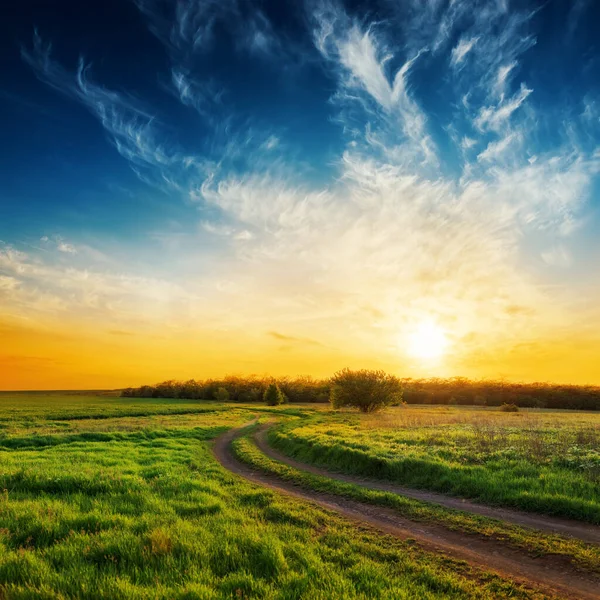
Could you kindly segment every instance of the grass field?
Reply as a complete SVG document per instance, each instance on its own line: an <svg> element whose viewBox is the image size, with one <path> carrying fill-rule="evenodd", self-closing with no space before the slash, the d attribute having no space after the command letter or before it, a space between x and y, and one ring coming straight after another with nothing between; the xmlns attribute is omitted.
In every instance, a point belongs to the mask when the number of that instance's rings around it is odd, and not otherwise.
<svg viewBox="0 0 600 600"><path fill-rule="evenodd" d="M366 488L355 484L337 481L330 478L308 473L269 458L262 453L252 441L253 428L249 428L247 433L234 441L233 448L237 458L257 470L274 475L284 480L318 493L330 493L369 504L393 508L403 517L419 522L438 524L454 531L459 531L465 534L499 540L506 546L520 549L537 556L546 555L563 556L577 568L600 573L600 547L577 540L516 526L499 520L445 508L441 506L412 499L389 492Z"/></svg>
<svg viewBox="0 0 600 600"><path fill-rule="evenodd" d="M143 400L80 396L0 395L0 598L462 598L537 597L508 581L472 570L468 565L419 550L412 544L364 530L334 515L255 487L228 473L216 462L210 450L210 440L224 430L252 419L262 408L165 400ZM279 411L284 414L311 416L311 409L288 407Z"/></svg>
<svg viewBox="0 0 600 600"><path fill-rule="evenodd" d="M574 518L600 525L600 415L596 413L539 410L504 413L497 409L470 409L455 407L401 407L389 409L381 415L361 415L347 412L315 414L312 418L284 423L270 432L270 443L281 451L302 461L353 474L378 478L410 486L478 500L485 503L509 506L531 511Z"/></svg>

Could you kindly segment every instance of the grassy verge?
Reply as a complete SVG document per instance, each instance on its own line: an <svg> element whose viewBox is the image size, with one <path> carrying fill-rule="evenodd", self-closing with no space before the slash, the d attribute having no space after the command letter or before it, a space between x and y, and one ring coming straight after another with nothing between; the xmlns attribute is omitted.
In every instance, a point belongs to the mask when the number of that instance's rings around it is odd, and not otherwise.
<svg viewBox="0 0 600 600"><path fill-rule="evenodd" d="M468 565L426 553L406 543L357 528L335 515L277 495L244 482L222 469L215 461L206 440L216 433L214 415L204 434L181 431L168 436L104 441L73 441L36 450L0 449L3 491L0 495L0 597L10 599L41 598L180 599L263 598L270 599L375 598L454 599L542 598L508 581L474 571Z"/></svg>
<svg viewBox="0 0 600 600"><path fill-rule="evenodd" d="M440 524L449 529L496 539L510 546L524 550L535 555L554 554L565 556L578 568L600 573L600 548L594 545L568 539L555 535L545 534L476 515L471 515L403 497L392 493L376 490L370 490L357 485L341 482L299 470L269 458L261 452L250 438L250 431L245 435L233 441L233 449L237 458L256 469L269 473L310 490L335 494L360 501L396 509L402 516L412 520Z"/></svg>
<svg viewBox="0 0 600 600"><path fill-rule="evenodd" d="M377 478L408 486L544 514L568 517L600 525L600 421L581 422L579 414L525 413L504 415L495 411L438 410L426 415L425 411L408 408L373 417L332 413L278 426L269 433L269 442L284 453L301 461L350 474Z"/></svg>
<svg viewBox="0 0 600 600"><path fill-rule="evenodd" d="M87 434L95 432L113 433L145 429L149 431L179 428L189 428L195 424L202 425L214 417L218 418L226 414L236 419L243 415L250 419L254 413L271 415L303 417L315 414L311 408L290 406L268 407L258 404L238 404L203 401L141 399L101 398L94 396L32 396L0 394L0 445L22 443L17 441L10 441L11 438L24 438L43 437L56 434ZM37 440L43 446L44 440ZM33 439L30 445L37 443Z"/></svg>

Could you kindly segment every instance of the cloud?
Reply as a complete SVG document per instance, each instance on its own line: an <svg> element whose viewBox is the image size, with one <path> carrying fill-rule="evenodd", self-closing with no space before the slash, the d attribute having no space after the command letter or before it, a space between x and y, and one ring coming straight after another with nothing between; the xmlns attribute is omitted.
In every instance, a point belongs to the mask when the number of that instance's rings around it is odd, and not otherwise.
<svg viewBox="0 0 600 600"><path fill-rule="evenodd" d="M185 313L184 307L195 303L202 304L198 294L175 283L157 278L150 278L132 274L110 272L89 268L78 268L66 265L52 256L41 256L17 250L13 246L0 242L0 269L2 289L6 292L3 305L4 313L16 318L30 319L71 315L75 308L79 314L91 314L110 321L139 323L145 318L156 318L169 312L176 306Z"/></svg>
<svg viewBox="0 0 600 600"><path fill-rule="evenodd" d="M175 66L171 71L172 85L176 95L180 102L186 106L193 107L202 116L206 119L211 120L215 111L217 111L221 102L223 92L213 81L205 81L200 83L183 70Z"/></svg>
<svg viewBox="0 0 600 600"><path fill-rule="evenodd" d="M497 162L504 155L511 145L518 141L518 137L516 133L512 133L495 142L490 142L485 149L485 150L479 153L477 157L478 161Z"/></svg>
<svg viewBox="0 0 600 600"><path fill-rule="evenodd" d="M266 150L273 150L279 146L280 144L280 140L276 135L272 135L260 146Z"/></svg>
<svg viewBox="0 0 600 600"><path fill-rule="evenodd" d="M280 333L275 331L269 331L267 334L277 340L295 344L314 345L318 346L322 346L321 342L308 338L298 337L286 335Z"/></svg>
<svg viewBox="0 0 600 600"><path fill-rule="evenodd" d="M397 355L403 329L420 320L435 317L455 340L472 340L475 332L506 344L577 319L568 298L554 296L539 284L548 275L523 268L524 255L565 270L575 262L568 240L581 222L600 164L600 153L587 150L576 135L583 123L595 121L598 109L590 99L565 130L558 120L556 141L543 146L530 87L521 79L523 56L534 44L532 11L519 11L495 0L476 4L432 0L395 3L373 23L371 14L355 14L334 2L309 3L311 39L332 92L327 109L340 127L341 148L329 165L335 174L327 180L310 158L298 161L281 130L232 114L220 83L201 80L193 62L210 51L217 27L240 36L232 42L257 60L278 54L282 38L264 13L256 11L244 21L248 5L238 1L172 2L138 0L137 4L170 54L170 89L181 104L195 110L207 125L205 138L190 152L183 152L142 102L93 82L84 62L71 74L54 61L38 35L23 56L41 80L82 104L102 125L110 141L145 181L198 208L197 223L170 247L168 226L161 233L165 276L146 277L133 262L109 270L81 246L46 236L43 255L6 246L0 247L0 290L14 314L64 316L74 311L101 317L104 332L123 331L129 321L189 331L204 326L270 337L285 342L345 348L351 339L354 352L381 354L389 345ZM433 107L422 94L434 70L443 106ZM284 58L275 64L285 70ZM476 340L466 344L474 352Z"/></svg>
<svg viewBox="0 0 600 600"><path fill-rule="evenodd" d="M351 87L357 87L362 88L386 110L391 111L398 103L400 94L402 90L403 78L398 72L397 82L390 83L384 71L384 63L389 60L390 56L385 54L383 55L374 42L371 31L361 32L357 26L353 26L348 33L346 39L337 41L340 63L346 68L350 76L347 85Z"/></svg>
<svg viewBox="0 0 600 600"><path fill-rule="evenodd" d="M584 109L581 116L584 121L589 125L596 126L600 125L600 101L594 100L587 95L583 100Z"/></svg>
<svg viewBox="0 0 600 600"><path fill-rule="evenodd" d="M228 225L215 223L205 221L201 223L202 229L211 234L219 236L231 238L232 240L245 241L253 239L254 237L253 233L247 229L237 229Z"/></svg>
<svg viewBox="0 0 600 600"><path fill-rule="evenodd" d="M477 42L479 38L478 37L468 38L461 37L456 47L452 49L450 64L455 68L459 67L473 47Z"/></svg>
<svg viewBox="0 0 600 600"><path fill-rule="evenodd" d="M474 139L467 136L463 137L460 143L462 149L464 150L468 150L472 148L476 145L477 145L477 141Z"/></svg>
<svg viewBox="0 0 600 600"><path fill-rule="evenodd" d="M57 247L60 252L71 254L76 254L77 252L76 247L71 244L64 242L65 241L60 241Z"/></svg>
<svg viewBox="0 0 600 600"><path fill-rule="evenodd" d="M592 0L574 0L571 4L571 6L567 22L566 34L567 40L571 40L585 12L592 4Z"/></svg>
<svg viewBox="0 0 600 600"><path fill-rule="evenodd" d="M184 157L166 148L164 144L159 143L154 117L131 97L103 87L92 82L89 75L90 67L80 57L76 73L70 73L51 58L52 45L44 43L36 30L33 40L33 47L29 49L23 47L21 51L22 58L32 68L39 79L59 92L80 102L101 123L111 142L122 156L137 168L148 168L161 169L171 167L182 162Z"/></svg>
<svg viewBox="0 0 600 600"><path fill-rule="evenodd" d="M505 90L511 73L515 68L517 64L516 62L512 62L507 65L503 65L499 67L497 76L496 81L494 85L494 92L502 101L504 98Z"/></svg>
<svg viewBox="0 0 600 600"><path fill-rule="evenodd" d="M77 248L73 244L69 243L60 235L54 235L50 237L45 235L40 238L40 241L45 249L50 249L54 248L62 253L69 254L77 254L78 252Z"/></svg>
<svg viewBox="0 0 600 600"><path fill-rule="evenodd" d="M212 41L214 28L217 22L234 17L238 10L238 2L234 0L205 0L198 2L191 0L176 0L170 3L163 0L133 0L138 8L148 19L151 31L172 51L177 52L189 53L206 48Z"/></svg>
<svg viewBox="0 0 600 600"><path fill-rule="evenodd" d="M564 246L560 245L541 253L541 256L544 262L550 266L564 268L569 267L572 263L571 256Z"/></svg>
<svg viewBox="0 0 600 600"><path fill-rule="evenodd" d="M13 277L5 276L0 274L0 294L7 293L16 290L19 285L19 280Z"/></svg>
<svg viewBox="0 0 600 600"><path fill-rule="evenodd" d="M522 84L519 92L510 99L506 101L502 100L497 106L493 107L489 106L481 109L474 123L476 127L482 131L489 130L498 131L505 125L512 115L524 102L533 91Z"/></svg>
<svg viewBox="0 0 600 600"><path fill-rule="evenodd" d="M409 92L409 74L426 49L421 49L408 59L392 74L388 75L388 66L395 57L373 26L365 28L350 19L340 7L327 4L327 8L315 13L316 28L313 36L317 48L339 76L340 86L333 100L341 105L359 103L366 111L366 121L360 124L366 131L365 141L372 147L376 146L385 151L390 150L389 159L394 151L396 161L437 163L435 144L426 128L427 116ZM342 114L340 118L347 129L353 129L352 123ZM404 142L402 149L398 144L393 148L393 137Z"/></svg>
<svg viewBox="0 0 600 600"><path fill-rule="evenodd" d="M280 51L285 51L271 22L264 12L246 0L175 0L171 3L164 0L134 0L139 10L147 19L150 30L163 44L169 52L174 62L188 66L192 63L195 54L209 52L215 41L215 28L228 31L240 51L249 51L259 56L270 57Z"/></svg>

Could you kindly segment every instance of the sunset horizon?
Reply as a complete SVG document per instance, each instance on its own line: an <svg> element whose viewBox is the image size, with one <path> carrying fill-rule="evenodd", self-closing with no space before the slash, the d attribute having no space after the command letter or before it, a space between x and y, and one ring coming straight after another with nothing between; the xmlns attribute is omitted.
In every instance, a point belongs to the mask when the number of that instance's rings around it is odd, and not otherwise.
<svg viewBox="0 0 600 600"><path fill-rule="evenodd" d="M0 191L0 390L117 389L169 380L208 379L230 374L328 377L341 369L380 369L402 378L450 377L600 386L600 89L599 6L591 2L478 2L370 3L309 0L301 3L137 0L57 11L41 1L16 6L4 23L0 115L6 146Z"/></svg>
<svg viewBox="0 0 600 600"><path fill-rule="evenodd" d="M600 0L8 0L0 6L0 121L4 151L0 172L0 600L51 598L91 600L541 600L600 600Z"/></svg>

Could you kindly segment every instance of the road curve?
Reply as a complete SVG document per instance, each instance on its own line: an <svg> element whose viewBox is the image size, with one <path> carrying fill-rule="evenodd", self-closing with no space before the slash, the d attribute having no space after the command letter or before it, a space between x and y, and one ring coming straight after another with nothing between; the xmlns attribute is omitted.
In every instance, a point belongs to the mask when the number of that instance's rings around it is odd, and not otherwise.
<svg viewBox="0 0 600 600"><path fill-rule="evenodd" d="M577 539L587 543L600 544L600 527L587 523L566 519L483 505L468 500L444 495L439 493L423 491L405 487L393 483L353 476L331 471L296 461L273 448L268 444L266 436L269 424L260 427L255 438L256 443L260 450L271 459L284 463L291 467L342 482L349 483L376 490L389 492L402 496L421 501L438 504L444 507L496 519L521 526Z"/></svg>
<svg viewBox="0 0 600 600"><path fill-rule="evenodd" d="M359 502L331 494L319 493L307 490L271 475L254 470L237 460L231 452L231 442L242 433L249 423L241 427L232 429L218 437L214 443L213 450L216 458L224 468L254 483L278 492L319 506L338 513L349 519L402 539L413 539L425 550L445 554L536 589L554 597L582 600L600 600L600 578L577 570L563 557L548 555L534 558L526 553L510 548L495 540L453 531L437 525L419 523L405 519L394 510Z"/></svg>

